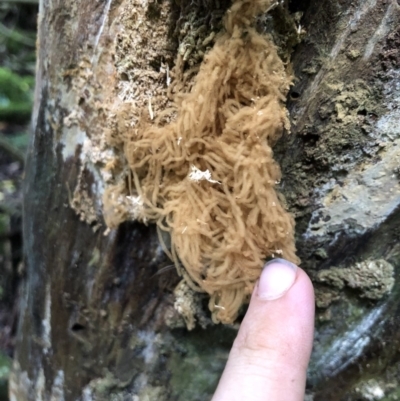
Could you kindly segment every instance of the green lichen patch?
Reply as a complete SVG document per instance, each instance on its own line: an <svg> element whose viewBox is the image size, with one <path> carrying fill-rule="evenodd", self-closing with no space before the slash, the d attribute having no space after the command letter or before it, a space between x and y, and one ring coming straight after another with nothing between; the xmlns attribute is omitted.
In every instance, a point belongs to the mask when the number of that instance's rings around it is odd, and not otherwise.
<svg viewBox="0 0 400 401"><path fill-rule="evenodd" d="M317 281L326 284L339 290L342 290L347 287L357 290L360 297L374 300L378 300L390 293L394 284L394 267L387 261L382 259L378 260L368 260L360 263L356 263L352 266L345 268L340 268L332 267L329 269L320 271L317 275Z"/></svg>
<svg viewBox="0 0 400 401"><path fill-rule="evenodd" d="M171 390L171 399L178 401L202 401L211 398L215 390L221 373L226 363L229 348L236 334L236 330L230 327L221 328L209 328L207 331L207 345L202 339L206 333L202 330L195 330L188 336L184 336L179 332L175 332L175 341L178 346L169 362L168 367L171 373L171 378L170 382Z"/></svg>
<svg viewBox="0 0 400 401"><path fill-rule="evenodd" d="M385 370L379 373L367 373L365 378L362 379L357 382L349 393L358 400L365 401L396 401L400 400L400 384L399 380L400 374L400 364L396 363L387 367Z"/></svg>

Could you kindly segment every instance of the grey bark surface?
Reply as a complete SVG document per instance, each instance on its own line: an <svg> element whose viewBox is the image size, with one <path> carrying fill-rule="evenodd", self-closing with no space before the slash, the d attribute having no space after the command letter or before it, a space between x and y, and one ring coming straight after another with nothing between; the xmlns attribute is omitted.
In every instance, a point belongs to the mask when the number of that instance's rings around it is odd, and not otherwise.
<svg viewBox="0 0 400 401"><path fill-rule="evenodd" d="M24 217L25 273L16 355L10 385L11 400L91 401L98 400L168 400L203 401L211 398L236 332L237 326L210 326L189 331L179 326L172 289L176 283L175 273L155 274L170 263L160 248L154 227L128 221L109 233L103 223L101 197L108 151L102 134L109 130L115 108L147 106L149 96L154 99L153 107L164 103L166 66L172 67L178 51L183 51L189 64L201 61L199 27L205 26L204 38L217 29L228 2L180 3L119 0L96 1L46 0L40 1L38 69L32 141L26 165ZM292 123L291 133L284 135L274 150L284 172L281 185L289 210L295 214L297 246L304 267L316 285L317 313L315 345L309 372L307 395L309 400L394 400L399 398L400 356L399 284L400 248L399 242L400 198L399 169L400 153L400 6L396 0L322 1L308 0L289 5L293 12L305 12L299 23L308 32L291 57L296 79L287 103Z"/></svg>

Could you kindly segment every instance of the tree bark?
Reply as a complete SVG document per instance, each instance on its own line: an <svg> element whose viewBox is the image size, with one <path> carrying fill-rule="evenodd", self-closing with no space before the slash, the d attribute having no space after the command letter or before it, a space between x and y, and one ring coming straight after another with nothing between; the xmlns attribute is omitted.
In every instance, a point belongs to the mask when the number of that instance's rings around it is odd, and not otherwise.
<svg viewBox="0 0 400 401"><path fill-rule="evenodd" d="M159 269L170 264L159 245L155 227L127 221L114 230L107 230L102 215L102 194L108 179L107 164L123 156L119 149L107 145L107 135L115 124L124 124L123 112L134 120L145 107L157 113L168 105L166 80L179 51L189 66L198 64L220 26L229 2L188 2L108 0L104 1L40 0L38 63L32 140L26 165L24 214L25 278L21 303L16 354L10 385L11 400L91 401L96 400L206 400L211 397L238 327L221 325L187 331L174 307L176 273ZM400 6L396 0L322 1L306 0L290 4L291 12L305 12L299 23L307 33L293 54L292 63L296 79L287 101L293 127L274 148L283 172L281 189L296 220L297 245L302 265L315 281L318 308L315 346L309 373L307 398L317 400L349 400L394 399L398 395L400 323L398 273L400 250L398 238L400 191L399 177L400 143L399 118L396 111L400 102ZM273 38L292 38L278 9L272 15ZM290 40L286 40L283 51L290 51Z"/></svg>

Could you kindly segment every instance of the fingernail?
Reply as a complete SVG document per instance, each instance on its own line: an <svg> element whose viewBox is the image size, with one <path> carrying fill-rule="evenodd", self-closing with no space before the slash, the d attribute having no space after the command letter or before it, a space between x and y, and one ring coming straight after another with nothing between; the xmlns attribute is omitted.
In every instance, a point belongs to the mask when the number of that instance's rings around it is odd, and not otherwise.
<svg viewBox="0 0 400 401"><path fill-rule="evenodd" d="M291 287L295 281L297 272L297 266L286 260L277 258L279 259L274 259L265 264L259 280L257 292L258 297L264 300L274 300L283 296Z"/></svg>

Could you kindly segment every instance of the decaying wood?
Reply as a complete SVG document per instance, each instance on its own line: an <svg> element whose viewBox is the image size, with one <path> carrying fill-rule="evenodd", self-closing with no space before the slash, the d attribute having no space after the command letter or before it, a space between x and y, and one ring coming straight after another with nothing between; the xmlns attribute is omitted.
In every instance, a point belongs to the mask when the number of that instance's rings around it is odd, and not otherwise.
<svg viewBox="0 0 400 401"><path fill-rule="evenodd" d="M26 278L24 285L16 356L10 386L11 400L136 400L209 400L236 332L236 326L214 326L203 316L202 327L189 332L174 306L177 278L172 269L156 272L171 263L161 250L154 227L128 221L115 230L106 230L102 215L102 193L105 185L116 185L127 173L120 148L108 146L106 138L115 124L124 124L123 112L132 116L144 109L157 113L168 105L167 82L178 51L184 55L188 68L199 63L218 32L228 2L154 2L126 0L88 1L40 1L38 66L32 141L26 166L24 220ZM291 12L305 12L302 18L297 14L298 29L307 33L291 58L296 79L288 102L293 131L282 138L275 149L283 170L281 189L296 220L297 244L302 263L316 284L318 315L315 349L309 373L308 398L316 400L369 400L370 394L397 395L399 365L399 291L397 281L400 252L398 237L400 192L399 175L400 145L399 119L396 113L400 100L400 6L396 0L318 1L308 0L290 4ZM285 32L285 20L274 10L273 19L260 19L260 25ZM386 266L368 280L371 266ZM353 281L337 278L347 268ZM112 176L107 172L117 163L118 174Z"/></svg>

